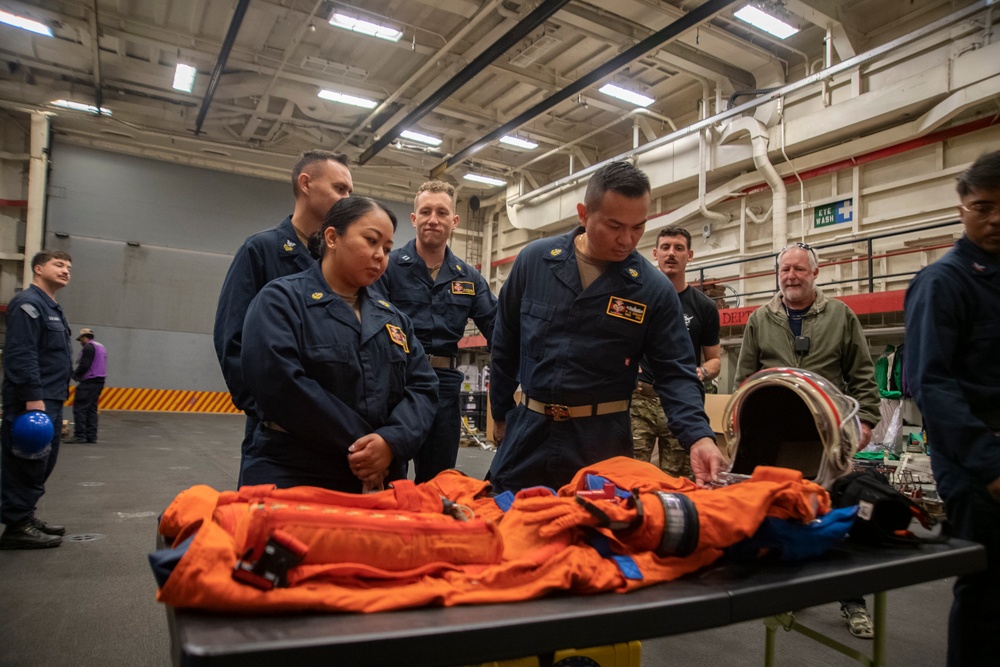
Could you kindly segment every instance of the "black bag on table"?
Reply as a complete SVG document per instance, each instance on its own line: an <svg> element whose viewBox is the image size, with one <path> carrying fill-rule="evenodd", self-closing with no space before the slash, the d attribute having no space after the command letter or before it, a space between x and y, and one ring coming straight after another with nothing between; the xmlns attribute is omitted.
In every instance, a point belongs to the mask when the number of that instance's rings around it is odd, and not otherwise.
<svg viewBox="0 0 1000 667"><path fill-rule="evenodd" d="M863 470L850 473L834 482L830 492L832 502L835 507L859 506L859 510L849 534L852 539L862 544L875 545L898 545L913 546L923 543L935 543L947 540L947 532L943 523L939 536L927 538L918 537L908 530L911 520L916 518L924 528L930 530L936 523L926 510L892 486L883 474L874 470Z"/></svg>

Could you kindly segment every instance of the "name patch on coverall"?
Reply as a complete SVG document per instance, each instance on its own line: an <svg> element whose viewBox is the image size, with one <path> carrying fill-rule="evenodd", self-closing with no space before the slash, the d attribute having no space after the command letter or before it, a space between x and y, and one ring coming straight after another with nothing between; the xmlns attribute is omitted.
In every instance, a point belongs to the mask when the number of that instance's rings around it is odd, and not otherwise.
<svg viewBox="0 0 1000 667"><path fill-rule="evenodd" d="M643 304L618 297L610 296L606 314L633 322L640 325L643 322L647 306Z"/></svg>
<svg viewBox="0 0 1000 667"><path fill-rule="evenodd" d="M461 281L452 281L451 285L453 294L462 295L475 295L475 287L473 282Z"/></svg>

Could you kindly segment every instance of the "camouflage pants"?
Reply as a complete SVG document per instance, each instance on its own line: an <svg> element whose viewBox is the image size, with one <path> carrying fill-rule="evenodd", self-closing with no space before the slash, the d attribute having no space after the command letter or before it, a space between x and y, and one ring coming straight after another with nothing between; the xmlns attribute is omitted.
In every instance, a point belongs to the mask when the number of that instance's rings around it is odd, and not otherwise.
<svg viewBox="0 0 1000 667"><path fill-rule="evenodd" d="M651 461L653 450L659 438L659 468L671 476L693 478L689 455L668 428L667 422L659 398L651 398L634 392L630 409L634 448L634 458L643 461Z"/></svg>

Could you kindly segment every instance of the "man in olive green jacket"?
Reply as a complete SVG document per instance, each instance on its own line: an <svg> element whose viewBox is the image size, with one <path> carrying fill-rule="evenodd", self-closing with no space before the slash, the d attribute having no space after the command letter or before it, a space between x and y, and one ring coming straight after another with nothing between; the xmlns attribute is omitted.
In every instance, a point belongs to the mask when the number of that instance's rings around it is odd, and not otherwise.
<svg viewBox="0 0 1000 667"><path fill-rule="evenodd" d="M874 364L858 318L843 302L829 298L814 285L818 272L818 256L807 244L793 244L782 250L778 257L778 279L780 291L769 302L752 313L744 331L735 381L737 385L757 370L781 366L805 369L824 377L858 402L862 430L859 448L864 448L871 439L871 430L880 420L880 398L875 380ZM843 616L852 634L862 638L872 638L873 629L863 598L841 601Z"/></svg>

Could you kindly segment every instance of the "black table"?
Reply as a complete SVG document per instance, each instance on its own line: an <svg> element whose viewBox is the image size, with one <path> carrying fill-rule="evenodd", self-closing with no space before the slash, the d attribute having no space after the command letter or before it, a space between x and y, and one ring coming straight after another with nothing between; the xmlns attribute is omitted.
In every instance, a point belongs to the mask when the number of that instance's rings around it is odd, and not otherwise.
<svg viewBox="0 0 1000 667"><path fill-rule="evenodd" d="M848 543L811 562L796 564L729 564L716 566L677 580L626 594L552 597L518 603L419 609L369 614L312 614L254 617L209 614L168 608L174 663L185 666L320 665L423 666L462 665L548 653L564 648L596 646L707 629L985 569L986 551L978 544L953 539L947 543L908 548L869 548Z"/></svg>

